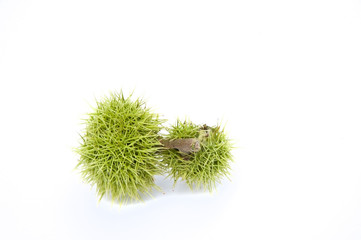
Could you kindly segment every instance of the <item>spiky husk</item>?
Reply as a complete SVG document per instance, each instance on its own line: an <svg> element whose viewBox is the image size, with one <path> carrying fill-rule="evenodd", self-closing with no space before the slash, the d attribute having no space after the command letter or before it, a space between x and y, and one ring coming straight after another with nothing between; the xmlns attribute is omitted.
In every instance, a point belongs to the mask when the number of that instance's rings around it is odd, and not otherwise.
<svg viewBox="0 0 361 240"><path fill-rule="evenodd" d="M122 203L137 200L141 200L143 195L150 195L152 188L158 188L154 182L154 175L162 174L162 169L159 154L159 132L164 121L159 118L159 116L146 107L144 101L140 99L133 101L130 96L124 99L123 93L113 93L108 97L96 102L97 106L85 121L85 133L81 136L82 142L76 150L80 157L77 167L81 170L81 174L85 182L96 186L96 191L100 201L104 195L110 195L112 200Z"/></svg>
<svg viewBox="0 0 361 240"><path fill-rule="evenodd" d="M200 189L212 191L216 188L216 184L220 182L223 177L229 177L230 163L232 159L231 149L233 148L230 141L225 134L224 129L219 125L212 127L197 125L189 121L183 121L178 120L176 124L167 129L169 133L166 137L166 139L199 138L201 144L201 148L199 152L188 154L184 154L175 149L163 150L163 162L167 168L168 176L174 179L174 185L180 179L184 179L191 189Z"/></svg>

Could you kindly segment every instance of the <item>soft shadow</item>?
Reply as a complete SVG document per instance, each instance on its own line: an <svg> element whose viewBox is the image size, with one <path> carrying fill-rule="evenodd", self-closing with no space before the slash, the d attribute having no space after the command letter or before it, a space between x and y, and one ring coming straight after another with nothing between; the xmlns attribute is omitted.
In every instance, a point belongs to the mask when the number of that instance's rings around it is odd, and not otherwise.
<svg viewBox="0 0 361 240"><path fill-rule="evenodd" d="M130 205L137 205L157 199L169 196L180 195L188 195L203 194L206 192L199 189L197 189L191 190L184 180L183 181L179 180L174 186L174 182L172 179L164 177L165 176L157 175L159 176L155 176L155 184L162 190L153 189L151 192L151 196L145 194L141 194L142 200L144 201L138 202L140 201L135 201L124 203L122 203L123 206ZM118 201L113 201L112 203L112 199L110 194L104 196L102 200L106 201L106 202L119 205L121 203Z"/></svg>

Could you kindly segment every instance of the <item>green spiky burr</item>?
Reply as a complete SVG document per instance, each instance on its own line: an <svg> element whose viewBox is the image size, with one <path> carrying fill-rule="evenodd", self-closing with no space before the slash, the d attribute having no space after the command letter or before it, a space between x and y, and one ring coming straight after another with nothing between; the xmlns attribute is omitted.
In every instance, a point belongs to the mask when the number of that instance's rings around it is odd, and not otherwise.
<svg viewBox="0 0 361 240"><path fill-rule="evenodd" d="M85 132L81 135L82 141L80 145L76 150L80 157L77 167L80 171L84 181L96 187L96 191L100 201L104 195L109 195L113 201L117 201L121 203L137 200L141 200L143 195L149 195L153 188L159 189L154 182L154 176L163 173L159 153L161 146L159 143L159 131L161 130L163 121L159 116L146 107L142 99L131 100L131 96L125 98L123 93L113 93L109 96L97 102L93 112L88 114L88 118L85 121Z"/></svg>
<svg viewBox="0 0 361 240"><path fill-rule="evenodd" d="M197 125L189 121L183 121L178 120L175 125L172 125L168 130L169 134L163 139L165 149L162 151L163 157L163 162L167 168L168 176L174 179L174 185L180 179L184 180L191 189L200 189L212 191L216 188L216 184L224 177L229 177L230 163L232 159L231 151L233 147L231 142L226 135L224 129L219 125L212 127L205 125ZM187 144L191 139L192 145ZM185 144L189 148L184 148ZM173 144L177 143L178 147Z"/></svg>

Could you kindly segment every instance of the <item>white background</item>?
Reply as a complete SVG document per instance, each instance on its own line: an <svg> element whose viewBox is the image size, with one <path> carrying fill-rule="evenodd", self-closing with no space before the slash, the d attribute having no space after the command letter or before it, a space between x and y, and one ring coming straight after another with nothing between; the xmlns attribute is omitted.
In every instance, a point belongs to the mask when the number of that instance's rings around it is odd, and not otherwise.
<svg viewBox="0 0 361 240"><path fill-rule="evenodd" d="M0 0L0 239L247 239L328 239L361 240L361 0L245 1L152 0L109 1L49 0L37 1ZM81 119L90 111L95 99L121 89L145 97L149 106L173 123L177 117L188 117L196 123L213 125L222 120L226 122L229 135L236 143L231 181L225 180L215 193L190 193L182 183L172 190L170 181L158 176L157 183L165 189L143 203L118 207L105 200L98 205L94 189L82 182L78 173L73 170L79 157L71 150L78 145Z"/></svg>

